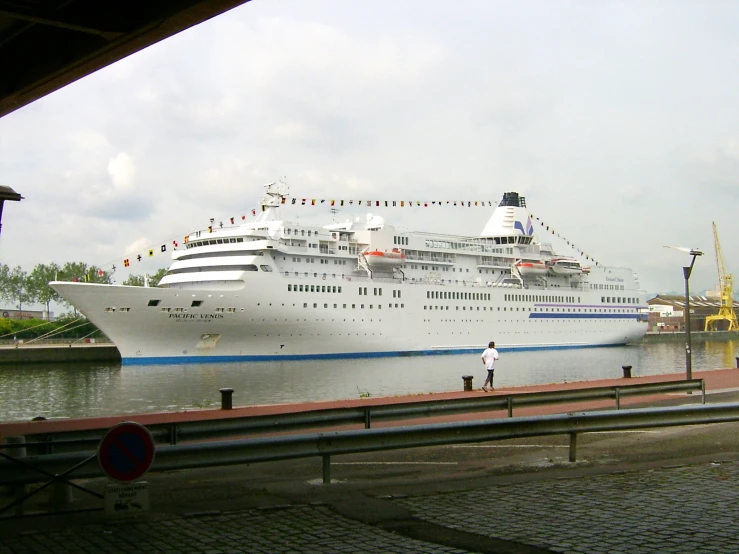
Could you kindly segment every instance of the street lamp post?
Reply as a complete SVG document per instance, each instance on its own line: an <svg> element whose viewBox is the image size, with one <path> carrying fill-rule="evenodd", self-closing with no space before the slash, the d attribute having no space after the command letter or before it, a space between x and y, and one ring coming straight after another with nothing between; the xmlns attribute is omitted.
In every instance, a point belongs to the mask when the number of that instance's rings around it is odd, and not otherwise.
<svg viewBox="0 0 739 554"><path fill-rule="evenodd" d="M8 186L0 185L0 230L2 226L1 223L3 207L6 200L11 201L19 201L23 199L21 195Z"/></svg>
<svg viewBox="0 0 739 554"><path fill-rule="evenodd" d="M689 281L695 261L697 257L703 255L703 252L697 249L690 249L678 247L666 246L689 253L692 257L690 265L682 267L685 283L685 322L686 344L686 380L692 379L692 351L691 332L690 309L690 300Z"/></svg>

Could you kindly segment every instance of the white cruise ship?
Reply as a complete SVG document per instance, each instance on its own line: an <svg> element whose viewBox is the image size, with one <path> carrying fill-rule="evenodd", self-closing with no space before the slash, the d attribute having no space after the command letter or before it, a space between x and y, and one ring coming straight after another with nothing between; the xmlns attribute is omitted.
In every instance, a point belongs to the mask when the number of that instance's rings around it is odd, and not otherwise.
<svg viewBox="0 0 739 554"><path fill-rule="evenodd" d="M277 184L268 185L257 220L234 227L194 232L172 255L174 262L156 288L56 281L49 284L115 342L125 364L136 364L418 355L479 352L493 339L501 350L623 345L641 338L647 330L645 296L632 269L584 265L573 257L554 254L550 245L536 241L524 198L513 192L505 193L479 237L398 231L378 216L321 226L283 221L279 215L287 195Z"/></svg>

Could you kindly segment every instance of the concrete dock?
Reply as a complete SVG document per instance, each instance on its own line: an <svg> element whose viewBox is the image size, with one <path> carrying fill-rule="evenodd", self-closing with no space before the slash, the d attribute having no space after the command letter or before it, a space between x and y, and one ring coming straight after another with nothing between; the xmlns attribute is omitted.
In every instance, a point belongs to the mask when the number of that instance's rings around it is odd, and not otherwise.
<svg viewBox="0 0 739 554"><path fill-rule="evenodd" d="M314 459L148 474L152 510L144 520L106 521L100 500L76 491L72 509L90 511L0 520L0 554L15 552L299 552L574 552L739 552L739 521L734 504L739 487L739 423L583 435L578 441L578 463L567 462L567 437L551 437L478 444L434 447L338 457L332 461L332 485L321 484L321 460ZM0 424L0 436L39 432L39 428L92 428L127 420L149 423L184 417L196 419L223 417L224 411L208 410L130 417ZM707 402L739 402L739 369L693 372L706 382ZM418 396L362 399L331 403L236 407L229 416L358 404L420 400ZM493 394L681 379L679 374L497 391ZM681 394L622 398L621 407L697 403L701 396ZM521 408L516 416L613 408L613 401ZM391 425L483 418L482 413L384 424ZM108 480L91 478L80 484L102 493ZM434 398L487 394L477 390L427 395ZM504 411L484 417L507 417Z"/></svg>

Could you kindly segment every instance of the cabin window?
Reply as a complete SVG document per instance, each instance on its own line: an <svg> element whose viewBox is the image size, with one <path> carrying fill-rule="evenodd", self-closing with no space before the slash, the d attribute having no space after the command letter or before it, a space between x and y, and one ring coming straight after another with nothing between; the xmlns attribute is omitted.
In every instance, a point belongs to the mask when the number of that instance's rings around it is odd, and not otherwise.
<svg viewBox="0 0 739 554"><path fill-rule="evenodd" d="M191 304L191 307L199 307L202 305L203 301L201 300L193 300Z"/></svg>
<svg viewBox="0 0 739 554"><path fill-rule="evenodd" d="M159 305L160 301L161 300L149 300L148 305L150 307L155 307Z"/></svg>

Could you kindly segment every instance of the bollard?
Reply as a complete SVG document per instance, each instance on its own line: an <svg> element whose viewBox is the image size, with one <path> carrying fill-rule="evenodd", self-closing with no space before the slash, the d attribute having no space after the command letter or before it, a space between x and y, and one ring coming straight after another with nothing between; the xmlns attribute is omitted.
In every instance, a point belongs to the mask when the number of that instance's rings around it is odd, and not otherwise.
<svg viewBox="0 0 739 554"><path fill-rule="evenodd" d="M466 375L462 376L464 384L464 391L472 391L472 382L473 376L469 375Z"/></svg>
<svg viewBox="0 0 739 554"><path fill-rule="evenodd" d="M623 372L623 377L626 378L631 378L632 376L631 371L633 366L629 365L624 365L626 366L622 366Z"/></svg>
<svg viewBox="0 0 739 554"><path fill-rule="evenodd" d="M221 396L221 410L232 410L232 396L235 389L229 388L220 388Z"/></svg>

